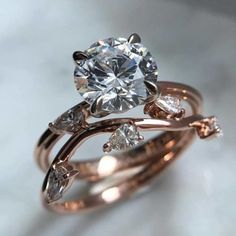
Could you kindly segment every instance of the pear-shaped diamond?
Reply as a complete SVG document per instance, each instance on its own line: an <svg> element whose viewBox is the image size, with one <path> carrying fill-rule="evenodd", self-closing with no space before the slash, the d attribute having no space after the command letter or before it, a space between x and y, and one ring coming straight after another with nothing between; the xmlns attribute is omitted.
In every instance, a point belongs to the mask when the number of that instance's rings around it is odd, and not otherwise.
<svg viewBox="0 0 236 236"><path fill-rule="evenodd" d="M117 150L122 150L133 147L134 146L138 144L143 138L138 131L136 126L135 125L127 124L123 124L117 129L115 131L111 136L109 139L109 142L104 145L107 146L107 151L111 151L112 149Z"/></svg>

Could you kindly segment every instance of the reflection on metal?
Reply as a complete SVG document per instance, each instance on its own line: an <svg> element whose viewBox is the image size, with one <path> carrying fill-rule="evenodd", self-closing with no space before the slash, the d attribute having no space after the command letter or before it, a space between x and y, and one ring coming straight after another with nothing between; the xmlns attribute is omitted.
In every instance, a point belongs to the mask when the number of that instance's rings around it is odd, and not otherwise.
<svg viewBox="0 0 236 236"><path fill-rule="evenodd" d="M104 156L103 156L99 162L98 167L98 174L102 176L106 176L112 174L116 168L117 164L117 159L115 157L108 155Z"/></svg>
<svg viewBox="0 0 236 236"><path fill-rule="evenodd" d="M115 187L108 189L103 192L102 192L101 196L104 201L108 203L110 203L114 201L115 201L120 198L120 194L121 195L118 187Z"/></svg>

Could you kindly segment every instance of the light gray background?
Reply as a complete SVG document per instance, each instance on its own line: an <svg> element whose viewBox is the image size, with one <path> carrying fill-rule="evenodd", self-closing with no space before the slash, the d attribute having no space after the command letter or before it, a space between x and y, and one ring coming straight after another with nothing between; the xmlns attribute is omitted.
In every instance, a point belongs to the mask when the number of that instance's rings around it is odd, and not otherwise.
<svg viewBox="0 0 236 236"><path fill-rule="evenodd" d="M236 71L236 1L171 0L155 1L128 0L111 1L101 0L41 1L20 0L6 1L0 0L0 105L1 109L0 136L1 164L0 191L0 235L25 236L58 235L79 235L83 236L106 235L164 236L235 235L236 206L235 202L236 196L235 117ZM185 154L158 178L154 188L147 194L129 200L112 208L82 215L58 216L42 208L39 198L39 190L44 176L36 166L32 154L36 140L47 124L63 111L77 103L80 99L75 90L72 77L73 69L71 54L76 49L84 49L98 39L110 36L127 36L133 32L138 32L143 37L143 42L157 58L160 71L160 80L178 81L192 85L201 91L205 99L205 115L217 114L225 133L224 138L209 142L198 140L188 150Z"/></svg>

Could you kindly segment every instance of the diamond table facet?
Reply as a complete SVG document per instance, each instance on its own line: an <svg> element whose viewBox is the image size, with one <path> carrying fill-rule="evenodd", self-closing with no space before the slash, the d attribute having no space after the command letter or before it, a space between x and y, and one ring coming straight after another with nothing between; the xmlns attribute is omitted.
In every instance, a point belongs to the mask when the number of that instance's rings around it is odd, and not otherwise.
<svg viewBox="0 0 236 236"><path fill-rule="evenodd" d="M85 53L88 57L77 64L74 73L76 86L79 92L88 103L92 105L95 104L98 110L110 113L118 113L126 111L138 105L143 104L145 100L151 96L151 92L146 86L144 82L148 81L156 85L157 79L157 66L149 51L141 43L129 43L127 39L123 38L107 38L109 39L101 40L91 46Z"/></svg>

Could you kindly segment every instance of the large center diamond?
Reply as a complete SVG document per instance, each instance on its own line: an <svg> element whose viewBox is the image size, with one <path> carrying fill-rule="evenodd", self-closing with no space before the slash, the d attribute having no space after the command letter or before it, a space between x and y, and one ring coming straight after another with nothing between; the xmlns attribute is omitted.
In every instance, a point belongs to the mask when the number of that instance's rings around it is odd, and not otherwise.
<svg viewBox="0 0 236 236"><path fill-rule="evenodd" d="M74 74L76 86L79 92L88 103L92 105L96 103L100 110L109 113L117 113L126 111L140 104L142 104L151 96L151 92L146 85L145 81L156 84L157 80L157 66L150 53L141 43L129 43L127 39L123 38L110 38L103 40L101 40L94 44L87 50L85 52L89 58L83 60L76 66Z"/></svg>

